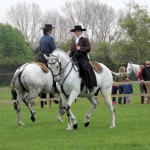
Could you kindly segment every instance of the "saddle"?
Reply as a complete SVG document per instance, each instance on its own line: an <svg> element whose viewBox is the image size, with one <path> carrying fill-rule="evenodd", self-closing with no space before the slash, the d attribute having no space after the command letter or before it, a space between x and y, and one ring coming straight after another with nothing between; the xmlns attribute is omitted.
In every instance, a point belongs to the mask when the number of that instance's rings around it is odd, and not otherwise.
<svg viewBox="0 0 150 150"><path fill-rule="evenodd" d="M40 62L36 62L35 64L39 66L42 70L44 73L48 73L49 71L49 70L46 66L46 65Z"/></svg>
<svg viewBox="0 0 150 150"><path fill-rule="evenodd" d="M89 61L89 62L92 67L97 73L101 73L103 70L102 66L97 62L95 61Z"/></svg>

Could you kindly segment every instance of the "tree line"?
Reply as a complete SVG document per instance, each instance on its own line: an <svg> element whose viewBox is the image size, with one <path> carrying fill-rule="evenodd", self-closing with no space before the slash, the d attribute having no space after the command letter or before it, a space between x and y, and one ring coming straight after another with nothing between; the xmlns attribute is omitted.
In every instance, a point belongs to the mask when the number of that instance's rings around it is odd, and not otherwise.
<svg viewBox="0 0 150 150"><path fill-rule="evenodd" d="M123 63L127 63L128 61L132 61L139 64L144 62L145 60L149 60L150 52L150 16L147 8L139 5L137 3L133 2L126 4L126 10L117 12L111 7L107 5L96 0L76 0L74 1L67 1L64 5L61 12L59 12L56 10L47 10L44 12L41 11L40 6L34 3L19 3L14 6L11 6L9 10L7 10L6 15L9 24L0 24L0 64L5 63L21 63L34 60L33 53L38 45L39 39L41 37L42 33L41 27L48 23L52 23L56 28L53 33L58 47L63 49L67 51L70 47L70 44L73 38L73 34L71 34L70 30L75 25L79 24L88 29L85 34L90 40L92 49L90 55L91 59L103 63L111 69L114 70Z"/></svg>

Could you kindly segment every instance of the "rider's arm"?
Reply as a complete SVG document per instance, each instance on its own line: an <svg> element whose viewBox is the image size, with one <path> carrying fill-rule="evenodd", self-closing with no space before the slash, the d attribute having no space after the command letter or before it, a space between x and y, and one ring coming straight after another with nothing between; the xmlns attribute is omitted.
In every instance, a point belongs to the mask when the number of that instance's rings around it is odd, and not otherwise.
<svg viewBox="0 0 150 150"><path fill-rule="evenodd" d="M80 49L81 52L86 53L90 52L90 43L88 38L84 38L83 43L84 46L81 46Z"/></svg>
<svg viewBox="0 0 150 150"><path fill-rule="evenodd" d="M57 47L53 37L51 35L49 38L49 44L52 50L52 51L56 49L57 49Z"/></svg>

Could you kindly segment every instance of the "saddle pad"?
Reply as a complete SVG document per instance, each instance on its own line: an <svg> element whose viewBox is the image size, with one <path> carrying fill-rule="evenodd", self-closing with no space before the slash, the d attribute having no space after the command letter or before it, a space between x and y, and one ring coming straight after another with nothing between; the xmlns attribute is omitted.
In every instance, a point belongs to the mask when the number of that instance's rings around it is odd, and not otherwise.
<svg viewBox="0 0 150 150"><path fill-rule="evenodd" d="M102 66L97 62L95 61L89 61L89 62L92 67L97 73L101 73L103 70Z"/></svg>
<svg viewBox="0 0 150 150"><path fill-rule="evenodd" d="M46 65L40 62L36 62L37 65L41 68L43 72L48 73L49 71L49 69L45 66Z"/></svg>

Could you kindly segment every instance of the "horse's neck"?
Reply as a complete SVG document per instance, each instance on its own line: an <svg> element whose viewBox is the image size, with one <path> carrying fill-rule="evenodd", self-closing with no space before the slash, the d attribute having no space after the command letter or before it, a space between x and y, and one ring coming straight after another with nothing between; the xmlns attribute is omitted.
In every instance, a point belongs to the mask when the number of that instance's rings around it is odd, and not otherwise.
<svg viewBox="0 0 150 150"><path fill-rule="evenodd" d="M64 73L61 74L62 78L62 79L66 77L67 75L68 77L68 73L69 75L71 71L72 73L72 69L71 69L73 64L72 63L71 58L69 58L65 53L64 55L63 53L59 55L59 58L61 62L62 72Z"/></svg>
<svg viewBox="0 0 150 150"><path fill-rule="evenodd" d="M68 64L69 66L68 62L69 64L70 58L66 56L65 55L64 53L63 55L59 56L59 58L61 62L62 68L64 67Z"/></svg>
<svg viewBox="0 0 150 150"><path fill-rule="evenodd" d="M136 75L137 76L140 69L140 66L135 64L132 64L133 69Z"/></svg>

